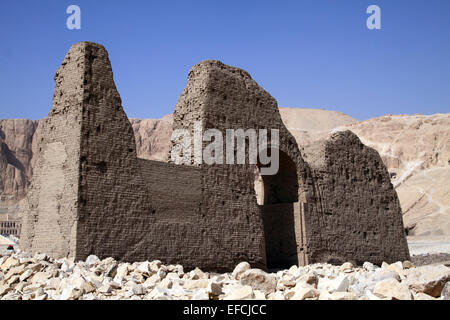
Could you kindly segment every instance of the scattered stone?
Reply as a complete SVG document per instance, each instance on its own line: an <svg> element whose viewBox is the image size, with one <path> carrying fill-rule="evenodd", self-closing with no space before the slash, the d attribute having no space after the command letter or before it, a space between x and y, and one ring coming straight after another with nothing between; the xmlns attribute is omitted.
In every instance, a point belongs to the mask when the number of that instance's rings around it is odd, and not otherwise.
<svg viewBox="0 0 450 320"><path fill-rule="evenodd" d="M0 267L1 270L4 271L8 270L9 269L18 265L19 265L19 260L16 259L12 256L11 256L4 261Z"/></svg>
<svg viewBox="0 0 450 320"><path fill-rule="evenodd" d="M295 279L292 277L288 277L284 276L277 284L277 290L282 290L283 288L287 288L294 287L296 284Z"/></svg>
<svg viewBox="0 0 450 320"><path fill-rule="evenodd" d="M268 300L286 300L285 296L284 295L281 291L275 291L277 292L270 293L268 296Z"/></svg>
<svg viewBox="0 0 450 320"><path fill-rule="evenodd" d="M38 272L32 277L31 282L31 283L36 284L41 284L45 283L48 279L52 277L52 274L48 272Z"/></svg>
<svg viewBox="0 0 450 320"><path fill-rule="evenodd" d="M83 295L81 291L76 289L73 287L67 287L62 290L62 293L60 297L61 300L76 300Z"/></svg>
<svg viewBox="0 0 450 320"><path fill-rule="evenodd" d="M162 264L163 263L159 260L155 260L149 263L151 264L149 266L151 271L157 273L160 268Z"/></svg>
<svg viewBox="0 0 450 320"><path fill-rule="evenodd" d="M208 278L208 274L204 272L200 269L199 268L196 268L190 272L192 273L194 278L199 279L206 279Z"/></svg>
<svg viewBox="0 0 450 320"><path fill-rule="evenodd" d="M100 261L100 260L97 256L93 255L91 255L87 257L86 261L85 261L87 266L91 267L99 263Z"/></svg>
<svg viewBox="0 0 450 320"><path fill-rule="evenodd" d="M107 268L105 272L105 276L108 277L114 278L117 273L117 265L115 262Z"/></svg>
<svg viewBox="0 0 450 320"><path fill-rule="evenodd" d="M111 288L110 284L104 284L100 286L97 291L104 294L108 294L112 292L112 286Z"/></svg>
<svg viewBox="0 0 450 320"><path fill-rule="evenodd" d="M369 299L367 300L386 300L387 298L385 296L372 293L370 290L368 290L365 292L365 296Z"/></svg>
<svg viewBox="0 0 450 320"><path fill-rule="evenodd" d="M218 274L205 272L197 268L185 274L181 265L163 265L160 260L130 263L117 263L113 258L99 259L95 256L90 256L84 261L75 262L71 259L62 259L54 260L42 253L31 255L24 253L8 253L8 256L0 256L0 300L78 300L119 299L141 300L145 299L168 300L178 299L213 300L239 300L243 299L272 300L406 300L450 300L450 268L441 265L416 267L407 261L390 264L383 263L382 269L366 261L361 269L347 262L340 266L323 263L318 263L301 267L293 266L286 270L280 270L275 273L268 273L259 269L252 269L247 262L240 263L231 273Z"/></svg>
<svg viewBox="0 0 450 320"><path fill-rule="evenodd" d="M238 264L233 271L231 277L236 280L238 280L240 279L240 275L244 273L246 271L251 269L251 267L249 263L247 262L242 262Z"/></svg>
<svg viewBox="0 0 450 320"><path fill-rule="evenodd" d="M422 266L411 269L406 270L406 277L407 275L406 284L412 289L418 292L425 293L433 297L440 297L444 287L449 280L450 282L450 268L442 265L434 266L433 264L428 266Z"/></svg>
<svg viewBox="0 0 450 320"><path fill-rule="evenodd" d="M298 266L297 265L293 265L293 267L292 265L288 271L289 274L294 275L295 275L298 270Z"/></svg>
<svg viewBox="0 0 450 320"><path fill-rule="evenodd" d="M131 291L132 289L133 294L138 295L142 295L146 293L146 291L145 287L140 284L135 284L131 286Z"/></svg>
<svg viewBox="0 0 450 320"><path fill-rule="evenodd" d="M0 297L5 294L12 290L12 287L9 285L1 285L0 288Z"/></svg>
<svg viewBox="0 0 450 320"><path fill-rule="evenodd" d="M334 292L345 292L349 289L350 283L348 276L344 275L341 275L332 281L332 283L330 289Z"/></svg>
<svg viewBox="0 0 450 320"><path fill-rule="evenodd" d="M207 290L202 288L203 289L200 289L196 290L192 298L192 300L209 300L209 294Z"/></svg>
<svg viewBox="0 0 450 320"><path fill-rule="evenodd" d="M403 263L399 261L398 262L391 264L386 267L386 269L397 273L401 279L403 279L405 278L404 274Z"/></svg>
<svg viewBox="0 0 450 320"><path fill-rule="evenodd" d="M410 261L406 261L408 260L404 261L403 262L403 268L404 270L413 268L416 266Z"/></svg>
<svg viewBox="0 0 450 320"><path fill-rule="evenodd" d="M363 270L364 269L368 271L374 271L376 270L376 266L373 264L369 262L364 262L363 266Z"/></svg>
<svg viewBox="0 0 450 320"><path fill-rule="evenodd" d="M88 282L82 278L81 277L76 279L72 282L72 283L74 287L78 290L79 290L84 294L90 293L95 291L96 288ZM98 290L103 293L102 288L102 287Z"/></svg>
<svg viewBox="0 0 450 320"><path fill-rule="evenodd" d="M319 281L319 277L317 273L313 271L309 272L305 275L301 276L298 278L298 282L302 282L308 285L310 285L314 287L315 288L317 288Z"/></svg>
<svg viewBox="0 0 450 320"><path fill-rule="evenodd" d="M173 285L173 283L170 278L165 278L157 285L161 288L166 289L171 289Z"/></svg>
<svg viewBox="0 0 450 320"><path fill-rule="evenodd" d="M160 279L157 274L153 274L151 277L147 278L143 285L144 287L149 288L154 288L156 284L160 281Z"/></svg>
<svg viewBox="0 0 450 320"><path fill-rule="evenodd" d="M375 287L373 292L376 294L382 295L389 298L397 300L412 300L412 295L407 285L401 283L394 279L387 279L378 283Z"/></svg>
<svg viewBox="0 0 450 320"><path fill-rule="evenodd" d="M413 294L414 298L414 300L436 300L438 299L431 296L421 292L418 292Z"/></svg>
<svg viewBox="0 0 450 320"><path fill-rule="evenodd" d="M399 274L393 271L384 269L383 268L379 268L374 271L376 272L371 273L368 280L375 284L383 280L388 279L395 279L399 281L401 280Z"/></svg>
<svg viewBox="0 0 450 320"><path fill-rule="evenodd" d="M151 273L150 262L146 261L147 262L140 263L137 269L136 270L141 273L145 274L149 274Z"/></svg>
<svg viewBox="0 0 450 320"><path fill-rule="evenodd" d="M355 300L358 298L357 297L354 293L350 292L334 292L332 293L324 292L320 294L319 299L320 300Z"/></svg>
<svg viewBox="0 0 450 320"><path fill-rule="evenodd" d="M255 298L254 293L252 287L247 285L243 286L238 285L234 287L233 287L231 291L224 296L223 300L244 300L253 299Z"/></svg>
<svg viewBox="0 0 450 320"><path fill-rule="evenodd" d="M450 300L450 282L447 282L444 287L441 293L441 299L444 300Z"/></svg>
<svg viewBox="0 0 450 320"><path fill-rule="evenodd" d="M255 298L253 299L258 300L266 300L266 296L265 293L259 290L254 290L254 294Z"/></svg>
<svg viewBox="0 0 450 320"><path fill-rule="evenodd" d="M353 268L354 268L353 264L349 262L345 262L341 267L341 271L345 273L353 272Z"/></svg>
<svg viewBox="0 0 450 320"><path fill-rule="evenodd" d="M277 281L276 276L267 273L262 270L258 269L249 269L239 275L239 278L242 285L247 285L251 286L255 290L259 290L264 292L267 294L271 293L275 291L277 286Z"/></svg>
<svg viewBox="0 0 450 320"><path fill-rule="evenodd" d="M215 282L211 282L208 284L207 291L211 297L217 297L223 293L221 285Z"/></svg>
<svg viewBox="0 0 450 320"><path fill-rule="evenodd" d="M117 268L116 272L116 276L114 277L123 278L128 274L128 264L126 263L122 264L120 264Z"/></svg>
<svg viewBox="0 0 450 320"><path fill-rule="evenodd" d="M36 261L45 261L49 260L49 257L44 253L36 253L33 258Z"/></svg>
<svg viewBox="0 0 450 320"><path fill-rule="evenodd" d="M294 295L289 299L292 300L303 300L308 299L315 298L319 297L320 293L318 290L310 287L301 287L297 289L296 288Z"/></svg>
<svg viewBox="0 0 450 320"><path fill-rule="evenodd" d="M157 271L157 275L160 280L164 279L166 276L167 275L166 270L165 270L161 268Z"/></svg>

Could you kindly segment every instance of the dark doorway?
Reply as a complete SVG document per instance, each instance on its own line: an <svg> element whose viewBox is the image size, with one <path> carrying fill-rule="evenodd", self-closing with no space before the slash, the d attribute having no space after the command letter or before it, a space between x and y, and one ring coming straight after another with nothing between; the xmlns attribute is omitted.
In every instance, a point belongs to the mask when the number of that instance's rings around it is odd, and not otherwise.
<svg viewBox="0 0 450 320"><path fill-rule="evenodd" d="M296 167L294 162L284 153L280 151L279 158L279 169L277 175L267 176L261 176L259 165L255 173L255 190L259 207L263 215L266 248L267 268L272 269L290 268L288 267L298 264L297 245L295 230L295 215L300 216L298 198L298 180Z"/></svg>

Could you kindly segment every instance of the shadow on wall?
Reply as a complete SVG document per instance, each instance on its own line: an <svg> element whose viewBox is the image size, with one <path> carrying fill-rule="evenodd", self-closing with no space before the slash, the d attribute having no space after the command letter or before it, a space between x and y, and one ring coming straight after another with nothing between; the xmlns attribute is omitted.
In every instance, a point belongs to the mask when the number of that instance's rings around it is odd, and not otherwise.
<svg viewBox="0 0 450 320"><path fill-rule="evenodd" d="M288 268L293 265L298 265L298 252L294 216L301 214L294 208L298 207L298 180L296 167L294 162L285 153L280 150L279 160L280 164L278 174L270 176L261 176L260 171L260 165L255 173L255 189L257 200L263 216L266 250L267 267L270 269L279 269Z"/></svg>

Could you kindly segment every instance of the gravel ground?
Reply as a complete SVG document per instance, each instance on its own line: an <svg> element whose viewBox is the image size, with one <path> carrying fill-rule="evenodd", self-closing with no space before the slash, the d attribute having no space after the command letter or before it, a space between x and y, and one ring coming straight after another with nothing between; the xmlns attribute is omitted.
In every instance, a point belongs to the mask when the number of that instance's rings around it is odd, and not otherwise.
<svg viewBox="0 0 450 320"><path fill-rule="evenodd" d="M411 255L434 254L441 253L445 253L450 254L450 241L434 240L408 239L408 243Z"/></svg>
<svg viewBox="0 0 450 320"><path fill-rule="evenodd" d="M411 256L411 261L417 266L433 264L438 264L450 265L450 241L439 239L414 239L408 238L408 243Z"/></svg>
<svg viewBox="0 0 450 320"><path fill-rule="evenodd" d="M112 258L100 259L92 254L84 261L74 261L74 259L53 259L42 253L32 254L18 251L17 253L6 252L0 258L0 300L95 300L99 299L166 300L328 300L450 300L450 268L442 265L424 266L416 266L408 261L398 262L390 264L384 263L379 267L367 262L362 267L354 266L348 262L338 266L322 263L305 266L294 266L274 273L252 268L247 262L240 262L231 273L209 273L196 268L192 270L186 270L180 265L164 265L159 260L130 263L118 262Z"/></svg>

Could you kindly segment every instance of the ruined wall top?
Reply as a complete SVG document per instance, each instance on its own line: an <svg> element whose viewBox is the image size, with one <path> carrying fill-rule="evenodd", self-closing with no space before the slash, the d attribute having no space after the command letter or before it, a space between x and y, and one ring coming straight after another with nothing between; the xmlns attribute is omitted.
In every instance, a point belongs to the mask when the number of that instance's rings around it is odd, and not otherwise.
<svg viewBox="0 0 450 320"><path fill-rule="evenodd" d="M105 105L104 101L94 101L95 97L88 93L93 90L98 91L103 91L109 98L113 97L114 105L121 106L121 100L116 88L113 78L112 68L108 57L108 53L102 45L91 42L80 42L73 45L65 56L62 63L54 75L55 85L52 107L49 116L62 112L67 112L75 110L84 103L95 105L99 103Z"/></svg>

